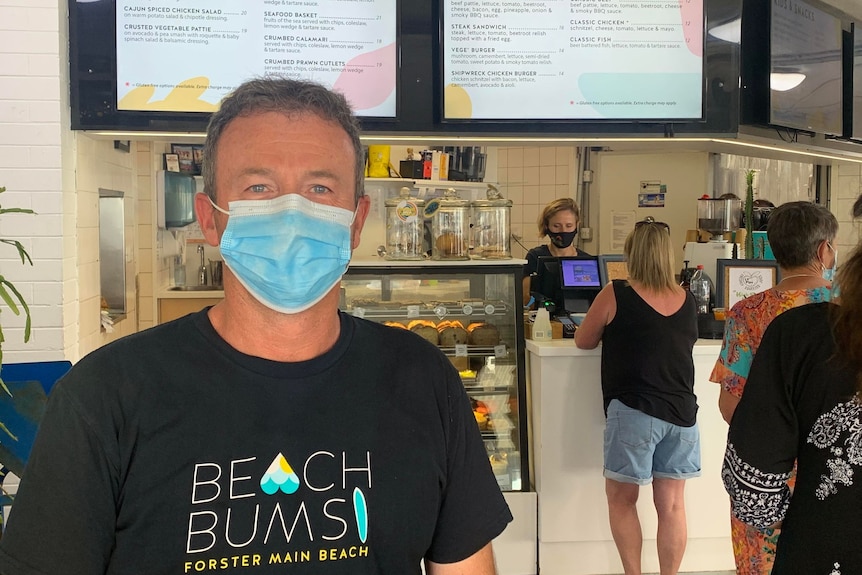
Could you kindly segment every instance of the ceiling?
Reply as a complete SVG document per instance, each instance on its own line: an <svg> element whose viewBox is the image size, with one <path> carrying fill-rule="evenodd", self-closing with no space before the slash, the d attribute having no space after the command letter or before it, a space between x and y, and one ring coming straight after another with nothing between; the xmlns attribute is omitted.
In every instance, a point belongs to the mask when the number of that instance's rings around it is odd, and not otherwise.
<svg viewBox="0 0 862 575"><path fill-rule="evenodd" d="M862 0L824 0L826 4L830 5L845 13L860 22L862 22Z"/></svg>

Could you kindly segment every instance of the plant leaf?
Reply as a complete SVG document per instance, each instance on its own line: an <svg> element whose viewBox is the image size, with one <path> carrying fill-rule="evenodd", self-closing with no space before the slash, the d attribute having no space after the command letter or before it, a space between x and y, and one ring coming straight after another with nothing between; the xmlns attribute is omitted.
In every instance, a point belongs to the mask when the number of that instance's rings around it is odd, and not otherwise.
<svg viewBox="0 0 862 575"><path fill-rule="evenodd" d="M36 214L32 209L20 208L0 208L0 215L7 213L15 213Z"/></svg>
<svg viewBox="0 0 862 575"><path fill-rule="evenodd" d="M17 436L14 435L2 421L0 421L0 429L7 433L10 437L16 441L18 440Z"/></svg>
<svg viewBox="0 0 862 575"><path fill-rule="evenodd" d="M31 316L29 308L25 300L12 283L4 279L0 283L5 283L17 298L22 308L24 309L26 318L25 324L24 339L25 343L29 341L31 329Z"/></svg>
<svg viewBox="0 0 862 575"><path fill-rule="evenodd" d="M33 263L32 260L23 245L19 241L15 240L4 239L0 239L0 243L4 243L16 247L22 264L29 263L32 267Z"/></svg>
<svg viewBox="0 0 862 575"><path fill-rule="evenodd" d="M10 296L4 285L12 285L0 275L0 298L2 298L15 315L20 315L20 311L15 303Z"/></svg>
<svg viewBox="0 0 862 575"><path fill-rule="evenodd" d="M2 387L2 390L6 392L7 395L12 396L12 394L8 387L2 379L1 377L0 380L0 387Z"/></svg>

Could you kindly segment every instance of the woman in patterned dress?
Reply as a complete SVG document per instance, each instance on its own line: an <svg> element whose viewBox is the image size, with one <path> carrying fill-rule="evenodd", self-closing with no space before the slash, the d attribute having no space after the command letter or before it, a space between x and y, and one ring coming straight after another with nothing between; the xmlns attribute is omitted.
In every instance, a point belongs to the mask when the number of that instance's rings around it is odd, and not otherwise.
<svg viewBox="0 0 862 575"><path fill-rule="evenodd" d="M762 530L781 526L772 575L854 575L862 573L862 547L858 546L862 531L862 381L862 241L848 262L841 267L836 280L840 292L839 305L824 303L802 306L784 313L772 322L753 361L744 393L731 422L722 474L735 517ZM796 461L798 470L794 489L787 485ZM854 206L854 217L862 217L862 195Z"/></svg>
<svg viewBox="0 0 862 575"><path fill-rule="evenodd" d="M719 408L725 421L730 422L745 387L752 361L767 327L774 318L786 310L805 304L829 301L831 297L831 272L837 263L834 242L839 223L829 209L807 202L791 202L782 205L774 210L768 222L767 235L779 267L782 279L775 287L751 296L735 304L727 315L723 347L709 380L721 384ZM774 558L775 547L779 532L773 529L762 530L743 523L731 515L731 536L738 575L769 575Z"/></svg>

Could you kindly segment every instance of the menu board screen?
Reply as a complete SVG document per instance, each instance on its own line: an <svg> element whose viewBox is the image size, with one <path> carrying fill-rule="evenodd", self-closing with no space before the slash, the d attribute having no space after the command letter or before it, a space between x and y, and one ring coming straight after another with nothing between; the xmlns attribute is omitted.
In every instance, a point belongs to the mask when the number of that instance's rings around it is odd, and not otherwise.
<svg viewBox="0 0 862 575"><path fill-rule="evenodd" d="M855 23L853 29L854 33L853 38L852 79L853 94L852 97L852 137L856 139L862 139L862 23Z"/></svg>
<svg viewBox="0 0 862 575"><path fill-rule="evenodd" d="M839 19L813 6L798 0L773 0L771 4L770 49L770 124L828 134L840 135L843 128L842 99L842 25Z"/></svg>
<svg viewBox="0 0 862 575"><path fill-rule="evenodd" d="M703 39L704 19L703 0L443 0L442 51L445 119L533 120L703 119Z"/></svg>
<svg viewBox="0 0 862 575"><path fill-rule="evenodd" d="M397 46L396 0L364 0L360 2L346 2L342 0L267 0L252 2L245 0L116 0L117 91L117 110L176 112L212 112L227 93L249 78L273 75L317 81L345 95L358 115L366 117L396 117Z"/></svg>

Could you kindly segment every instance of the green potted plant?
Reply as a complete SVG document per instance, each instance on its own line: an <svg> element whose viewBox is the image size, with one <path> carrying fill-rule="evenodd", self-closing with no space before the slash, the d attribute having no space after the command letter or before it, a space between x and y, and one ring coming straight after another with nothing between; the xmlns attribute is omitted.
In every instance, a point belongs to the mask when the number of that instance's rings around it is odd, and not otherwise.
<svg viewBox="0 0 862 575"><path fill-rule="evenodd" d="M15 315L20 315L23 308L25 316L24 341L29 341L31 329L31 319L29 307L21 294L16 288L14 284L0 273L0 298ZM29 263L32 267L33 263L31 257L20 242L12 239L0 238L0 243L12 246L16 249L23 265ZM0 323L0 385L5 393L12 395L2 379L2 362L3 358L2 345L5 340L2 329L2 323ZM0 215L11 213L35 214L34 210L23 208L7 208L0 205ZM2 421L0 421L0 428L13 438L17 439ZM0 193L6 192L6 187L0 187Z"/></svg>
<svg viewBox="0 0 862 575"><path fill-rule="evenodd" d="M745 228L746 232L744 246L745 258L750 259L754 257L753 226L753 215L754 193L753 185L756 173L754 169L745 170L746 192L744 206Z"/></svg>

